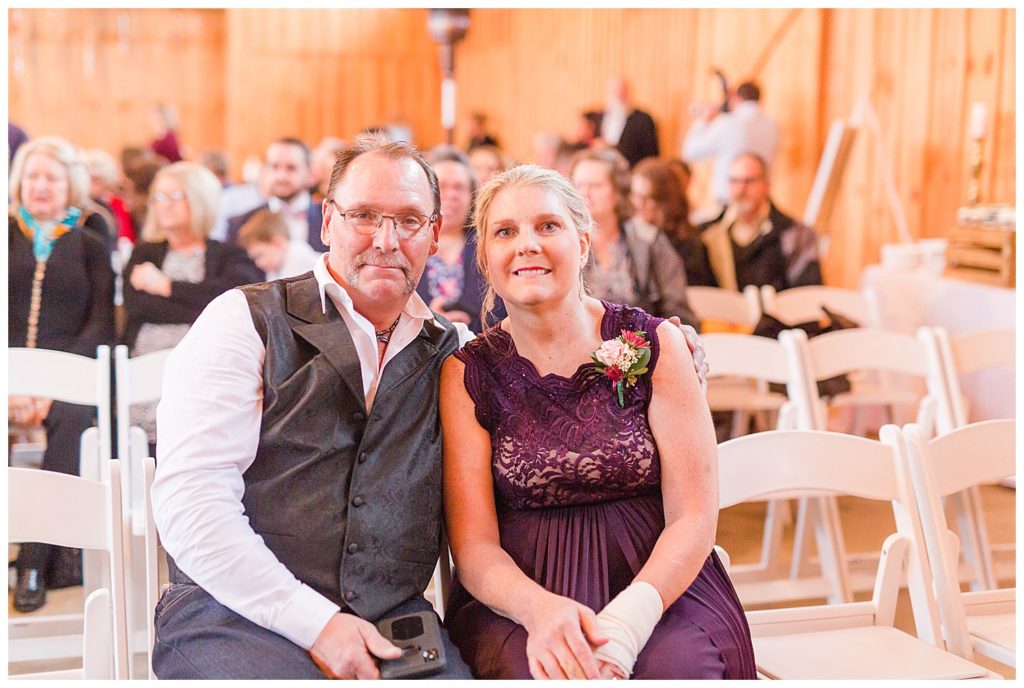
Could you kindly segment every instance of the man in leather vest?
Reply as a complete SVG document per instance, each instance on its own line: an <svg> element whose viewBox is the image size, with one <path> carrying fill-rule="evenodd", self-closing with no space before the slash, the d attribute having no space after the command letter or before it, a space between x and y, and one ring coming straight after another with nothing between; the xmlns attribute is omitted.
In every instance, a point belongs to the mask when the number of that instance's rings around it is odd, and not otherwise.
<svg viewBox="0 0 1024 688"><path fill-rule="evenodd" d="M428 256L436 251L441 219L437 176L412 146L371 137L359 139L338 157L323 206L322 240L330 250L310 274L231 290L211 303L169 359L163 396L158 412L158 467L153 489L154 516L169 559L171 585L157 605L153 666L159 678L379 678L376 658L396 658L400 651L378 633L373 622L387 616L431 609L422 595L439 555L441 518L440 428L437 407L439 369L443 360L459 346L460 335L453 325L432 313L414 291ZM446 634L447 670L434 678L472 678Z"/></svg>

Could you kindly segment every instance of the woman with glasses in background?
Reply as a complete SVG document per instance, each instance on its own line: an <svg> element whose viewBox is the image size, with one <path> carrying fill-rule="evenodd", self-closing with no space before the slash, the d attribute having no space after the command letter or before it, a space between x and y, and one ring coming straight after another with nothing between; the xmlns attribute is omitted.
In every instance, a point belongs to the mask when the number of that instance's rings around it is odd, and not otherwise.
<svg viewBox="0 0 1024 688"><path fill-rule="evenodd" d="M8 278L9 346L56 350L94 358L98 346L114 340L113 273L107 242L108 226L89 198L89 175L79 150L71 142L55 137L38 137L21 146L13 159L10 175ZM35 428L42 426L46 432L46 447L41 468L76 476L79 471L79 447L81 435L96 419L95 407L28 397L9 397L9 422L12 427ZM81 584L81 566L75 563L76 551L42 543L25 543L20 546L17 564L18 579L12 606L19 612L31 612L45 605L47 589Z"/></svg>
<svg viewBox="0 0 1024 688"><path fill-rule="evenodd" d="M216 219L221 185L213 173L198 163L178 162L163 168L156 175L150 189L149 208L142 231L141 242L137 244L125 269L124 299L126 324L123 342L130 347L132 356L173 348L183 337L204 308L217 296L234 287L263 280L264 276L242 248L210 239L208 235ZM132 423L145 429L152 449L156 441L155 404L133 407Z"/></svg>

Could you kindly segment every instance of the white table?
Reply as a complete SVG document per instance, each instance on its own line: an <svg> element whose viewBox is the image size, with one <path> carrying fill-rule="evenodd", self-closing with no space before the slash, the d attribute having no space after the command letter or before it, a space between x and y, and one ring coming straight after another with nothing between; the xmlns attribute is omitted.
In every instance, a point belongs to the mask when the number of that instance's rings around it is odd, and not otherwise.
<svg viewBox="0 0 1024 688"><path fill-rule="evenodd" d="M1015 328L1016 292L1012 289L941 277L923 269L911 270L868 265L861 275L861 290L875 292L879 311L880 326L913 334L921 325L942 326L952 335L977 329ZM970 374L962 379L962 390L969 400L970 421L1015 417L1015 379L1012 368L995 368Z"/></svg>

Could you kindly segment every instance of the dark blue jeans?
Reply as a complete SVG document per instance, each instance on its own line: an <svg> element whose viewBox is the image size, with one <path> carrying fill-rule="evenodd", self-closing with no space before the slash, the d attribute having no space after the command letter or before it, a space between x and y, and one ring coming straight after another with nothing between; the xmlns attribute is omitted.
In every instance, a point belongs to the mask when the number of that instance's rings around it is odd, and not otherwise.
<svg viewBox="0 0 1024 688"><path fill-rule="evenodd" d="M283 637L244 618L219 603L201 587L190 584L173 584L162 596L155 610L156 625L153 664L156 675L162 679L326 679L307 651ZM450 640L446 630L441 628L447 656L447 668L430 679L472 679L471 672ZM407 600L381 617L431 610L430 604L420 596Z"/></svg>

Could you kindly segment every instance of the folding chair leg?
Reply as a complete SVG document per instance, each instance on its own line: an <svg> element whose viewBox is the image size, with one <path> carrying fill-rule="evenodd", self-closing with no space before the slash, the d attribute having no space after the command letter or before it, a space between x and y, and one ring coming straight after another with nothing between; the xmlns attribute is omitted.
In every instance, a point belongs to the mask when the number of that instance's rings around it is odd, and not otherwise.
<svg viewBox="0 0 1024 688"><path fill-rule="evenodd" d="M988 589L994 589L998 586L982 509L979 490L976 486L956 494L950 495L946 500L956 522L964 559L972 568L973 573L970 585L972 591Z"/></svg>
<svg viewBox="0 0 1024 688"><path fill-rule="evenodd" d="M813 575L810 552L808 547L809 525L809 519L813 517L811 513L811 498L801 497L798 501L796 521L794 528L794 540L790 572L790 579L797 579Z"/></svg>
<svg viewBox="0 0 1024 688"><path fill-rule="evenodd" d="M762 539L761 557L758 568L773 576L780 577L784 574L785 567L782 557L782 546L785 523L790 520L790 509L788 500L772 500L767 503L764 529Z"/></svg>
<svg viewBox="0 0 1024 688"><path fill-rule="evenodd" d="M816 541L823 576L833 582L833 593L828 599L831 604L852 602L853 600L847 563L847 556L839 513L838 500L834 497L820 497L815 500L820 511L815 525Z"/></svg>

